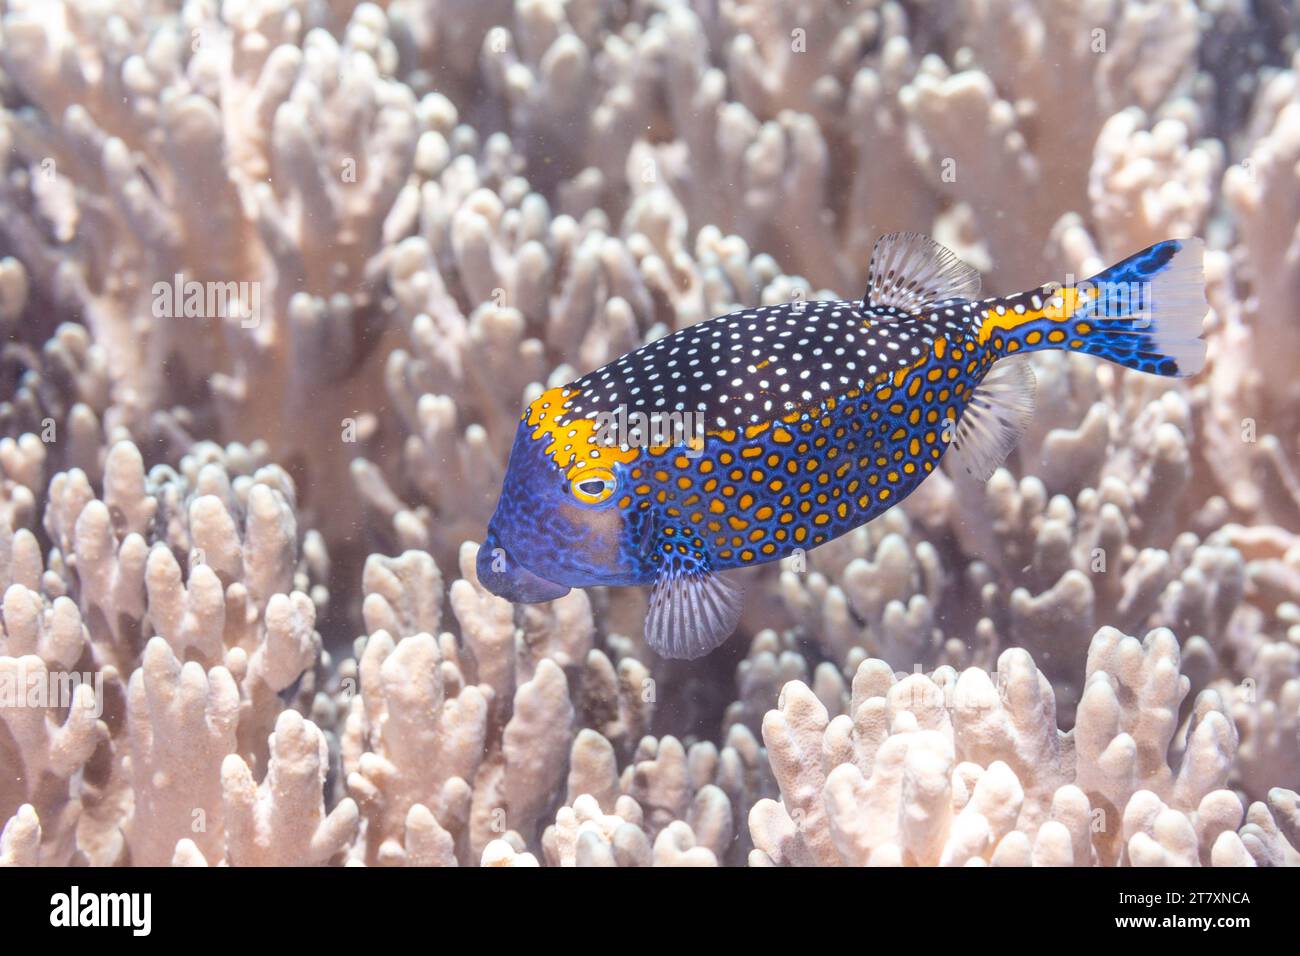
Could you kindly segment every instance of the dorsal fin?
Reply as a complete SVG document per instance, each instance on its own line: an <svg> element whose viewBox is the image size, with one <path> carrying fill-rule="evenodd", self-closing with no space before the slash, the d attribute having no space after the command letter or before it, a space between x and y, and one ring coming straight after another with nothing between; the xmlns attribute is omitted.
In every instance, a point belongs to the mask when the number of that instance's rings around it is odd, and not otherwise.
<svg viewBox="0 0 1300 956"><path fill-rule="evenodd" d="M868 286L863 301L864 308L892 308L908 313L918 312L928 303L949 299L976 299L979 294L981 281L978 272L960 260L949 250L926 236L916 233L891 233L880 238L874 246L869 268Z"/></svg>
<svg viewBox="0 0 1300 956"><path fill-rule="evenodd" d="M1032 369L1024 356L1000 359L980 384L962 414L952 441L952 454L957 465L980 481L986 481L1006 458L1025 430L1033 414L1036 382Z"/></svg>

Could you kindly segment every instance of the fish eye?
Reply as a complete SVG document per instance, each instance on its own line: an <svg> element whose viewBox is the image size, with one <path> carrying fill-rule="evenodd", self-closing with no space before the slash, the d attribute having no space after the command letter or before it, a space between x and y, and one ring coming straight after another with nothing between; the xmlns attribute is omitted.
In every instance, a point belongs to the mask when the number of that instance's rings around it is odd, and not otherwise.
<svg viewBox="0 0 1300 956"><path fill-rule="evenodd" d="M609 498L614 492L617 486L616 478L608 469L596 468L582 472L571 481L570 488L573 496L581 502L588 504L600 504Z"/></svg>

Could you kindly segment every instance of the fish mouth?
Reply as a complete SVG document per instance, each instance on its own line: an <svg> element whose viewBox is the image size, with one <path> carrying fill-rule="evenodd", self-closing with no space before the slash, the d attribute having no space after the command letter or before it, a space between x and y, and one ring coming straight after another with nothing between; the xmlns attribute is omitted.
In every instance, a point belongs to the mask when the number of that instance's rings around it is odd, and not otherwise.
<svg viewBox="0 0 1300 956"><path fill-rule="evenodd" d="M489 528L487 537L477 554L476 569L480 583L492 593L514 603L541 603L562 597L570 591L569 587L549 580L531 571L518 562L499 539L494 530Z"/></svg>

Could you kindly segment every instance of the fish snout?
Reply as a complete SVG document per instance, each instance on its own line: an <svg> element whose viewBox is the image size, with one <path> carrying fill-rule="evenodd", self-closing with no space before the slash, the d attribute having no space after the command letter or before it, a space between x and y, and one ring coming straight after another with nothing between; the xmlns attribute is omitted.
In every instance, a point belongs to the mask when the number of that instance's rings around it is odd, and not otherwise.
<svg viewBox="0 0 1300 956"><path fill-rule="evenodd" d="M478 552L476 564L477 575L481 584L494 594L515 603L538 603L553 600L563 596L569 592L569 587L550 581L530 571L517 561L503 545L493 530L489 529L487 537Z"/></svg>

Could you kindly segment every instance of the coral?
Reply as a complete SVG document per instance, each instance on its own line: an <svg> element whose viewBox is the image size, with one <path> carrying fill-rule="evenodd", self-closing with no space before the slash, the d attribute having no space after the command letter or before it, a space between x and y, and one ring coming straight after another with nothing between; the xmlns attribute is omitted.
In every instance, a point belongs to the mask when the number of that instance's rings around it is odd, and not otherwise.
<svg viewBox="0 0 1300 956"><path fill-rule="evenodd" d="M36 866L41 862L40 845L42 835L38 817L34 808L30 805L24 804L8 822L0 834L0 866Z"/></svg>
<svg viewBox="0 0 1300 956"><path fill-rule="evenodd" d="M885 662L871 658L858 666L847 711L833 715L802 681L790 682L764 720L764 739L781 792L780 801L760 800L750 812L754 865L1137 865L1255 865L1241 799L1225 786L1239 744L1233 723L1216 691L1202 691L1174 748L1177 713L1190 684L1179 672L1179 647L1168 630L1152 631L1142 643L1103 628L1090 645L1085 693L1075 725L1068 733L1059 730L1052 687L1024 650L1010 649L1000 656L997 670L940 668L930 675L895 676ZM1279 837L1270 812L1258 804L1253 828L1269 833L1280 857L1294 863L1297 851ZM1293 793L1274 791L1281 816Z"/></svg>
<svg viewBox="0 0 1300 956"><path fill-rule="evenodd" d="M13 809L27 801L41 817L42 862L64 862L78 852L95 862L169 863L181 836L202 856L218 860L224 855L222 761L236 754L261 773L268 765L268 735L286 706L281 696L322 661L313 592L325 607L329 593L311 582L309 532L300 537L293 515L294 489L286 474L242 449L199 445L179 463L180 472L161 466L146 473L137 447L123 439L102 453L102 498L78 468L51 477L43 516L34 521L52 545L45 556L26 527L6 535L9 585L3 604L5 671L15 681L50 689L47 696L5 701L7 768L19 790L5 798Z"/></svg>
<svg viewBox="0 0 1300 956"><path fill-rule="evenodd" d="M256 785L249 767L237 753L226 755L221 766L222 799L226 837L226 860L232 865L298 865L327 862L350 845L357 829L358 813L356 804L345 797L326 815L323 804L323 789L328 761L326 741L318 729L294 711L288 709L280 714L269 747L271 754L265 779ZM193 856L200 852L194 842L182 840L177 846L177 854Z"/></svg>

